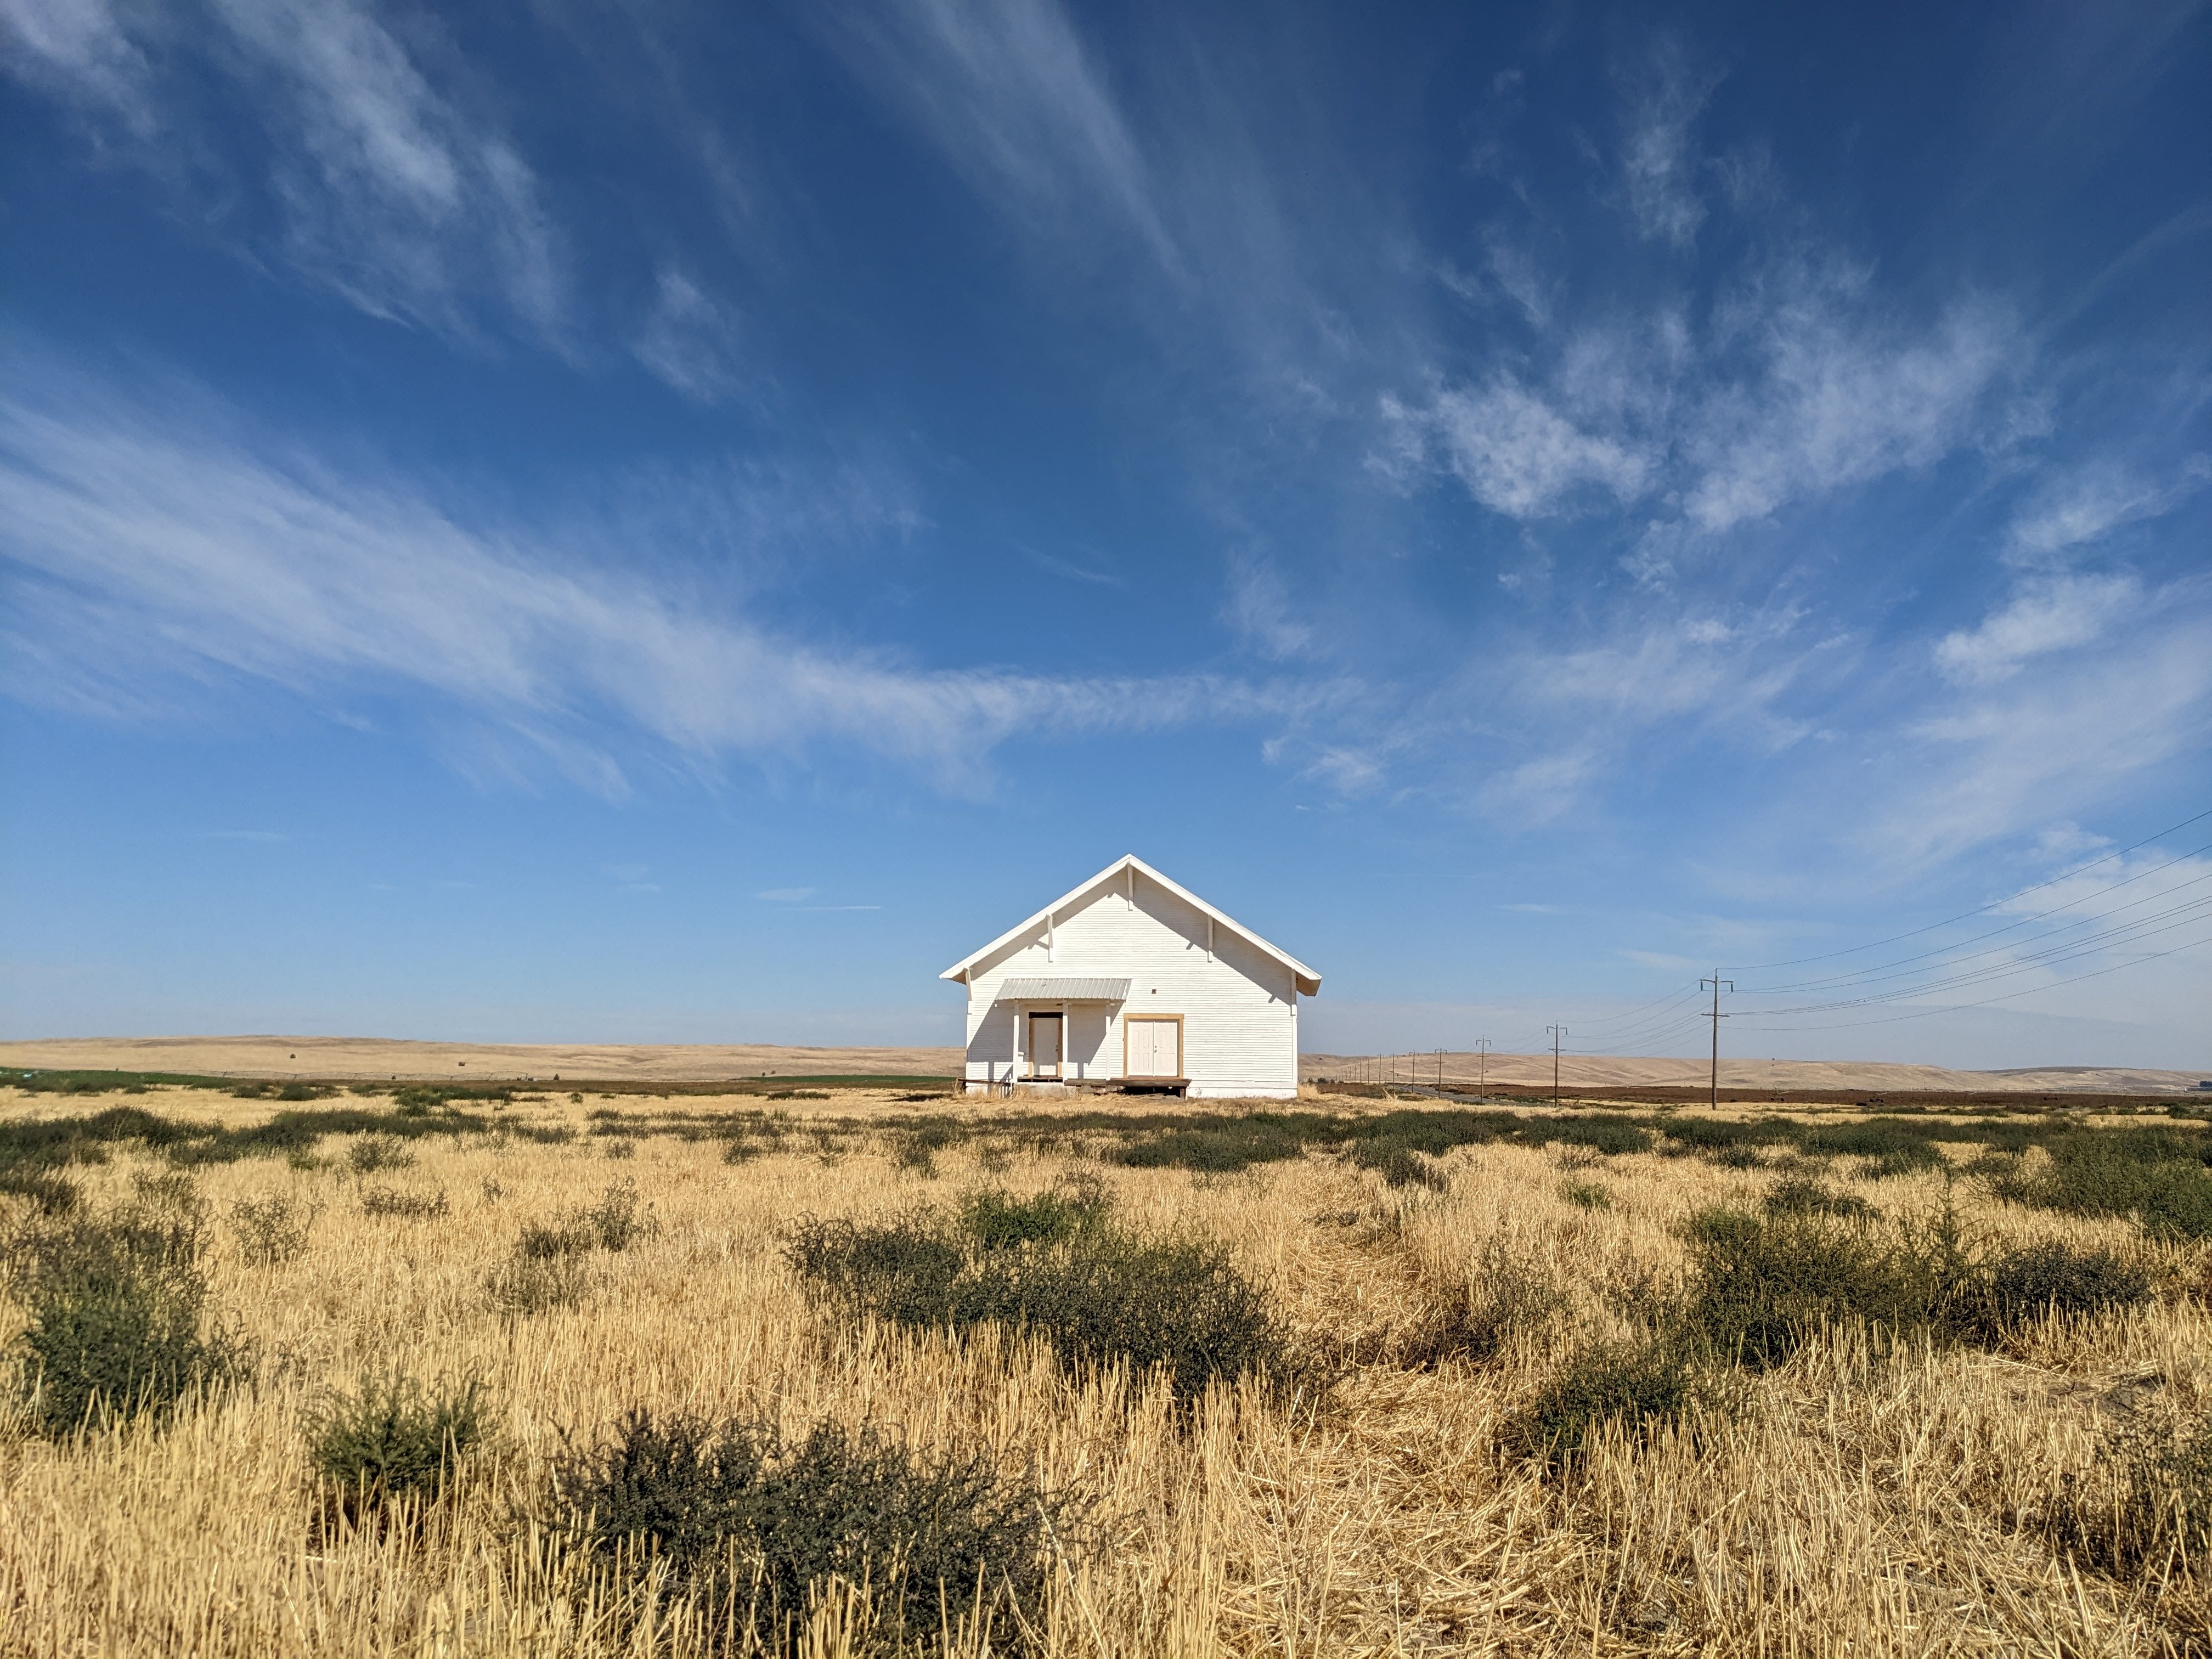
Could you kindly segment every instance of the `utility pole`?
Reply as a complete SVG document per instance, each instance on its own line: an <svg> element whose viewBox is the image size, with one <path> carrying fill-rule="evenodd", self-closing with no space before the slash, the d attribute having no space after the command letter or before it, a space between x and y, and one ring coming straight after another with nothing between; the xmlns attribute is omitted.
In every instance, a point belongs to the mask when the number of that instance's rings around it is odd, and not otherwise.
<svg viewBox="0 0 2212 1659"><path fill-rule="evenodd" d="M1492 1044L1490 1039L1485 1037L1476 1040L1475 1045L1479 1063L1479 1094L1486 1094L1486 1049Z"/></svg>
<svg viewBox="0 0 2212 1659"><path fill-rule="evenodd" d="M1735 988L1732 981L1724 981L1719 976L1717 969L1711 980L1701 979L1699 985L1701 990L1710 984L1713 992L1712 1012L1707 1016L1712 1022L1712 1036L1710 1106L1717 1110L1717 1062L1719 1020L1726 1016L1721 1012L1719 1004L1723 986L1732 994Z"/></svg>
<svg viewBox="0 0 2212 1659"><path fill-rule="evenodd" d="M1567 1028L1561 1025L1553 1025L1547 1028L1547 1031L1554 1038L1554 1103L1558 1103L1560 1097L1559 1056L1561 1042L1568 1033Z"/></svg>

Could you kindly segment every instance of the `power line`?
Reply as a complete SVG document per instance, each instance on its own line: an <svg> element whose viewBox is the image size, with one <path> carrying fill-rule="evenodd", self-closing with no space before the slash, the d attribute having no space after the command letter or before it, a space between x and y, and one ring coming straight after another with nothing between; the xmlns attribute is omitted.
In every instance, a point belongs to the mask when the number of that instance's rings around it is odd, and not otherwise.
<svg viewBox="0 0 2212 1659"><path fill-rule="evenodd" d="M2124 887L2211 850L2212 843L2207 844L2106 888L1988 933L1943 947L1826 978L1765 988L1755 988L1750 994L1776 994L1804 990L1814 990L1872 978L1887 969L1946 955L1960 946L2013 932L2061 913L2093 898L2106 896ZM2066 923L2055 931L2063 931L2166 896L2212 878L2209 874L2171 886L2158 894ZM2000 945L1972 956L1995 955L2012 947ZM1970 956L1952 957L1953 961L1972 960Z"/></svg>
<svg viewBox="0 0 2212 1659"><path fill-rule="evenodd" d="M2212 817L2212 808L2209 808L2134 843L2045 880L1971 910L1916 929L1849 949L1801 958L1738 967L1736 971L1753 972L1832 959L1908 939L1989 911L2091 870L2208 817Z"/></svg>
<svg viewBox="0 0 2212 1659"><path fill-rule="evenodd" d="M1618 1015L1600 1019L1595 1023L1603 1026L1626 1022L1635 1023L1636 1016L1644 1012L1679 1000L1685 996L1695 996L1698 992L1695 986L1686 988L1679 988L1653 1001L1626 1011Z"/></svg>
<svg viewBox="0 0 2212 1659"><path fill-rule="evenodd" d="M2008 969L2008 966L2069 957L2120 942L2172 917L2197 914L2212 906L2212 895L2205 895L2095 933L2061 941L2057 936L2068 929L2055 930L2040 941L2022 943L2022 946L2008 946L1954 958L1929 969L1834 982L1832 990L1844 991L1881 984L1893 979L1919 980L1918 987L1907 986L1903 991L1844 1000L1879 1000L1881 995L1906 994ZM1996 957L1997 961L1956 974L1951 971L1983 957ZM1747 994L1775 995L1780 992L1755 990ZM2130 904L2105 915L2117 915ZM2022 948L2033 942L2038 948Z"/></svg>
<svg viewBox="0 0 2212 1659"><path fill-rule="evenodd" d="M2192 914L2159 927L2148 927L2148 922L2164 920L2166 913L2094 939L2018 960L2015 965L2006 968L1993 967L1893 991L1837 1001L1764 1010L1745 1010L1744 1017L1805 1014L1840 1010L1923 996L1929 993L1988 982L2109 949L2119 933L2131 934L2129 944L2188 925L2212 906L2211 897L2178 908Z"/></svg>
<svg viewBox="0 0 2212 1659"><path fill-rule="evenodd" d="M1864 1020L1838 1022L1808 1026L1764 1028L1768 1031L1829 1030L1878 1024L1895 1023L1989 1006L2063 985L2076 982L2212 944L2212 933L2170 949L2138 957L2098 969L1966 1004L1948 1005L1905 1014L1883 1016ZM1806 1011L1773 1011L1778 1012Z"/></svg>
<svg viewBox="0 0 2212 1659"><path fill-rule="evenodd" d="M1700 994L1692 987L1671 999L1669 1010L1629 1024L1584 1033L1597 1047L1615 1046L1623 1042L1637 1040L1648 1034L1673 1028L1692 1016L1686 1010ZM1595 1052L1595 1048L1586 1048L1584 1051Z"/></svg>

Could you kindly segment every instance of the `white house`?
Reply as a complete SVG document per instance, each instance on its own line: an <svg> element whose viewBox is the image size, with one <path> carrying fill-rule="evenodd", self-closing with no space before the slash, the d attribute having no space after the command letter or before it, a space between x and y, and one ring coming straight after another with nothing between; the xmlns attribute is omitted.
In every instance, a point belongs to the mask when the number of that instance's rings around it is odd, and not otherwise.
<svg viewBox="0 0 2212 1659"><path fill-rule="evenodd" d="M1297 1085L1297 997L1319 993L1318 974L1133 855L1128 854L944 972L941 977L966 986L968 1000L964 1089L1147 1087L1212 1097L1295 1097Z"/></svg>

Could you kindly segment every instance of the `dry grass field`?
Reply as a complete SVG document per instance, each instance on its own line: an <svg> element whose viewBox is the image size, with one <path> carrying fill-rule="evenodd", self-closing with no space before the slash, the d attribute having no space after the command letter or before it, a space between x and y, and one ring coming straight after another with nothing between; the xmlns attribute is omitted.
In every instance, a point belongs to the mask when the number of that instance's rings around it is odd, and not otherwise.
<svg viewBox="0 0 2212 1659"><path fill-rule="evenodd" d="M1404 1118L1389 1140L1344 1140L1317 1115L1398 1110L1390 1100L1301 1102L1309 1121L1164 1110L912 1099L857 1091L792 1099L544 1093L499 1102L343 1096L295 1105L159 1086L133 1094L0 1094L0 1127L19 1135L1 1335L16 1339L0 1450L0 1653L31 1655L641 1655L748 1650L748 1637L626 1546L593 1548L565 1486L628 1413L778 1425L789 1449L820 1424L878 1432L924 1467L994 1470L1028 1508L1000 1518L1034 1589L1011 1619L963 1618L953 1595L921 1645L1063 1655L2212 1653L2201 1552L2212 1486L2212 1283L2205 1241L2179 1227L2012 1201L2057 1165L2014 1119L1958 1120L1916 1152L1872 1136L1666 1132L1667 1115L1518 1110L1518 1121ZM1238 1378L1060 1360L1050 1329L930 1328L803 1279L787 1252L802 1222L939 1227L983 1190L1054 1200L1136 1242L1179 1238L1261 1294L1277 1359ZM1871 1328L1848 1316L1795 1331L1763 1365L1668 1343L1716 1267L1715 1206L1757 1224L1790 1182L1816 1209L1799 1239L2019 1261L2021 1246L2054 1240L2150 1288L2131 1305ZM21 1336L38 1322L37 1240L115 1217L199 1217L206 1329L228 1333L232 1359L168 1410L55 1426ZM342 1402L398 1376L483 1414L420 1500L350 1498L316 1473ZM878 1560L864 1584L822 1583L781 1643L822 1656L884 1645ZM129 1121L40 1141L33 1127L124 1107L169 1126L133 1139ZM1058 1246L1008 1246L1029 1273Z"/></svg>

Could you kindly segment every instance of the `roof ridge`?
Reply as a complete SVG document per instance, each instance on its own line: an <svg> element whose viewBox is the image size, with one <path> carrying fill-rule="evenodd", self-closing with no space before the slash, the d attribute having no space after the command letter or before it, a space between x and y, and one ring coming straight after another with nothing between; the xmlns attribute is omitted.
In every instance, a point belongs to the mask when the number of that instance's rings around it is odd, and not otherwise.
<svg viewBox="0 0 2212 1659"><path fill-rule="evenodd" d="M1062 909L1125 869L1141 871L1146 876L1291 969L1297 991L1317 995L1322 976L1312 969L1187 888L1161 872L1133 853L1128 853L944 971L939 977L964 983L975 964L1007 944L1034 930Z"/></svg>

